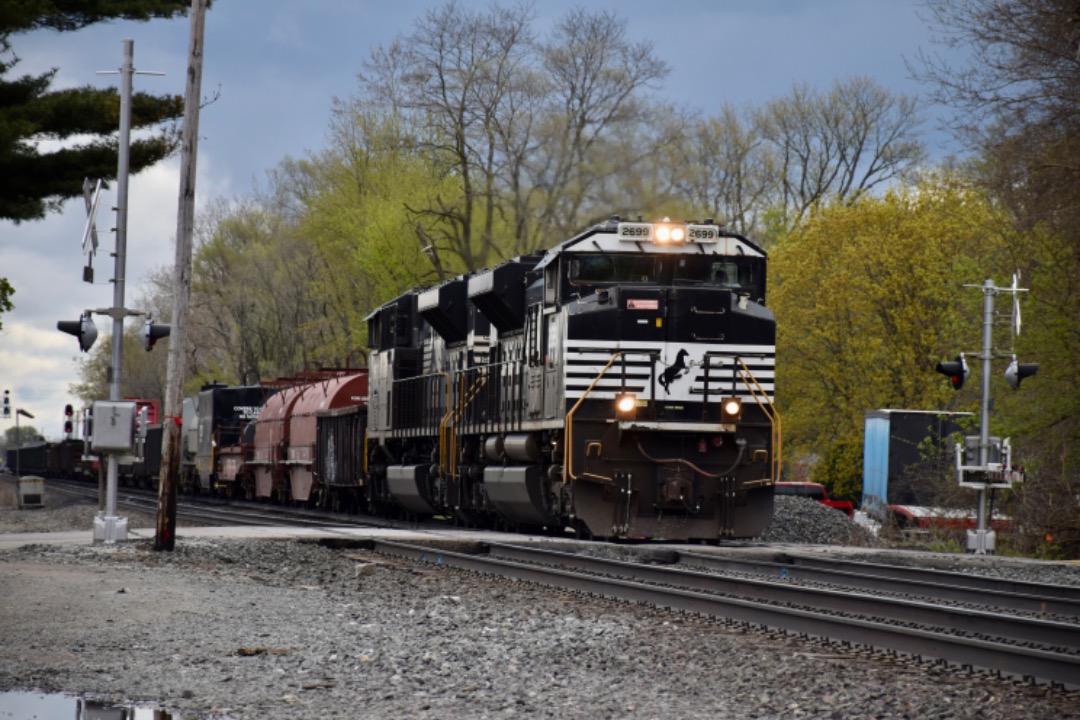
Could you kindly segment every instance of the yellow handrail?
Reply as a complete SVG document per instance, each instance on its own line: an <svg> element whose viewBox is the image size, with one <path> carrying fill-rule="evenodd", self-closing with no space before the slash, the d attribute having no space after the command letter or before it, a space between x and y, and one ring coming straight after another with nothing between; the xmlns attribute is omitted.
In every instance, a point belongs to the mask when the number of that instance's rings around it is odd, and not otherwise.
<svg viewBox="0 0 1080 720"><path fill-rule="evenodd" d="M564 448L565 461L563 467L563 484L577 480L577 476L573 474L572 467L573 452L572 435L572 416L604 375L617 359L628 351L618 351L612 357L567 414L564 421L565 450Z"/></svg>
<svg viewBox="0 0 1080 720"><path fill-rule="evenodd" d="M782 435L781 430L781 422L779 414L767 393L758 382L741 357L735 356L742 368L739 372L740 378L749 390L752 396L770 420L773 449L773 456L771 460L772 470L772 479L774 483L780 480L781 462L782 455L781 450Z"/></svg>
<svg viewBox="0 0 1080 720"><path fill-rule="evenodd" d="M445 426L453 412L451 397L451 384L450 373L434 373L443 377L446 384L446 413L440 421L439 428L439 451L440 455L439 459L440 469L445 475L447 471L445 456L447 449L445 446L444 437Z"/></svg>
<svg viewBox="0 0 1080 720"><path fill-rule="evenodd" d="M461 394L457 408L451 408L440 423L440 470L448 477L457 477L456 458L456 441L455 424L462 416L466 407L477 397L479 388L487 383L487 374L480 376L466 392ZM448 394L448 408L450 403Z"/></svg>

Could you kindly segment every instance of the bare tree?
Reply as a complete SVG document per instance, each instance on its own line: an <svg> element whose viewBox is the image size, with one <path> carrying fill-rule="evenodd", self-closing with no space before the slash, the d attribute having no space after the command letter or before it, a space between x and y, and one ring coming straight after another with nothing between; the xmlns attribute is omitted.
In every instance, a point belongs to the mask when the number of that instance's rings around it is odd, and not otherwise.
<svg viewBox="0 0 1080 720"><path fill-rule="evenodd" d="M776 191L781 205L796 223L815 204L828 197L851 200L870 190L896 179L923 160L926 151L916 135L920 122L916 100L910 96L892 94L865 76L836 80L829 93L819 93L806 84L797 84L787 96L771 102L755 114L756 131L768 142L777 181Z"/></svg>
<svg viewBox="0 0 1080 720"><path fill-rule="evenodd" d="M772 186L767 154L763 150L763 139L752 125L743 121L732 104L724 103L718 115L686 123L678 132L678 139L671 146L669 173L675 194L687 198L695 208L734 231L753 236L758 229L758 217L767 207Z"/></svg>
<svg viewBox="0 0 1080 720"><path fill-rule="evenodd" d="M433 216L441 220L437 237L431 242L460 256L468 268L484 267L493 251L501 188L499 172L505 138L514 136L512 124L503 109L514 89L515 77L531 42L529 31L530 11L525 5L511 10L495 7L486 13L471 12L452 1L438 9L430 10L417 22L412 34L384 49L378 48L364 67L361 82L365 94L390 109L398 109L428 129L417 141L461 181L461 196L438 196L426 207L413 209L418 216Z"/></svg>
<svg viewBox="0 0 1080 720"><path fill-rule="evenodd" d="M595 216L599 208L589 206L592 187L603 188L605 174L631 171L634 157L628 157L622 166L610 167L615 155L604 155L610 141L622 134L633 134L649 116L642 95L666 77L670 68L654 54L652 44L646 41L634 42L627 37L626 21L609 12L591 13L579 8L564 16L542 48L544 73L550 78L551 94L538 152L531 164L533 186L543 192L531 248L542 246L553 235L563 238L580 228L583 217Z"/></svg>
<svg viewBox="0 0 1080 720"><path fill-rule="evenodd" d="M597 211L595 199L608 184L612 155L604 152L618 146L618 135L633 134L646 117L638 100L641 93L665 75L668 68L654 56L650 43L632 42L626 36L626 23L612 14L574 10L561 20L546 40L537 42L532 30L532 11L527 5L474 12L454 1L421 17L411 34L373 52L361 75L361 102L377 104L384 112L400 113L421 130L414 137L458 182L459 193L434 196L422 207L412 206L426 246L458 256L466 268L482 267L498 256L529 251L547 244L552 236L574 231Z"/></svg>

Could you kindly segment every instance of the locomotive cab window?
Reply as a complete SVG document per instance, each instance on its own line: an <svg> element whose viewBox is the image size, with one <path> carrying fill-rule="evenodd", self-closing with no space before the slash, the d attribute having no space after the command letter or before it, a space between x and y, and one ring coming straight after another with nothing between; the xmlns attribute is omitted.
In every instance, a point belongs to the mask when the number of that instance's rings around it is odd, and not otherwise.
<svg viewBox="0 0 1080 720"><path fill-rule="evenodd" d="M572 257L569 264L569 279L572 284L599 284L616 283L621 284L640 283L657 283L659 275L656 257L638 254L583 254Z"/></svg>
<svg viewBox="0 0 1080 720"><path fill-rule="evenodd" d="M742 266L735 260L728 258L701 256L681 256L676 259L673 280L675 284L705 285L715 287L740 288L743 284L752 285L752 272L748 266Z"/></svg>
<svg viewBox="0 0 1080 720"><path fill-rule="evenodd" d="M761 260L757 258L692 255L683 255L675 259L671 282L676 285L689 285L727 289L756 298L763 297L764 292Z"/></svg>

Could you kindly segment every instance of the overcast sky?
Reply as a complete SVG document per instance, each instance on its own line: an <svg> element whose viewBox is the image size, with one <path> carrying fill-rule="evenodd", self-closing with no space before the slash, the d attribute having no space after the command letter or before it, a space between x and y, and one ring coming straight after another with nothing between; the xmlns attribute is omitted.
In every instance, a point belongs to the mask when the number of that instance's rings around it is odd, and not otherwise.
<svg viewBox="0 0 1080 720"><path fill-rule="evenodd" d="M372 49L410 31L414 19L439 3L422 0L304 0L216 0L206 20L203 96L220 95L201 114L196 205L245 194L285 157L300 157L323 146L333 96L347 97L356 87L356 74ZM649 39L672 70L660 93L669 101L714 114L725 100L738 106L757 105L786 94L796 82L806 81L824 90L837 78L866 74L893 92L926 96L904 65L922 49L933 51L930 32L916 14L920 3L915 0L593 0L582 4L591 9L609 9L627 19L630 36ZM95 261L95 285L83 284L80 242L86 217L82 199L69 202L61 215L18 225L0 221L0 274L15 286L14 311L0 316L0 391L10 388L14 405L36 415L31 423L51 439L61 436L63 405L74 400L68 387L77 380L78 341L56 330L56 320L75 320L84 309L111 306L113 195L106 192L97 220L103 247ZM38 73L57 66L56 87L117 85L117 76L95 74L120 67L123 38L133 38L136 70L165 72L165 76L136 76L135 90L183 95L190 21L183 20L102 24L74 33L41 32L14 36L12 45L20 60L12 74ZM147 273L173 263L180 161L172 159L131 178L129 202L126 306L130 308ZM925 131L931 152L938 158L953 150L934 126L945 109L929 106ZM536 2L539 31L576 4L562 0ZM98 316L99 343L107 342L111 321ZM490 3L462 0L462 6L483 9ZM165 352L165 340L154 352Z"/></svg>

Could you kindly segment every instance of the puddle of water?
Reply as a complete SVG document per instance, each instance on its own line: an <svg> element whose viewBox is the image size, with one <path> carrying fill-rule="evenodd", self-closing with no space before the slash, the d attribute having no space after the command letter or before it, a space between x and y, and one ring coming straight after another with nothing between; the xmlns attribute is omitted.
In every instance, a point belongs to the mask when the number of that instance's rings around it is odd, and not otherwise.
<svg viewBox="0 0 1080 720"><path fill-rule="evenodd" d="M183 720L183 718L155 708L132 706L118 706L68 695L36 692L16 691L0 691L0 720Z"/></svg>

